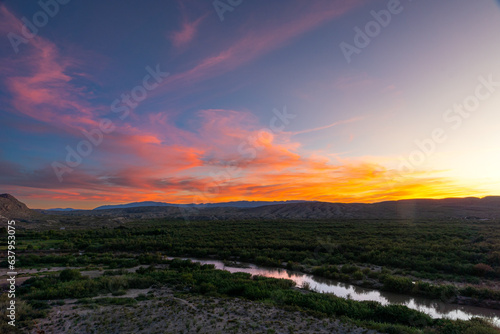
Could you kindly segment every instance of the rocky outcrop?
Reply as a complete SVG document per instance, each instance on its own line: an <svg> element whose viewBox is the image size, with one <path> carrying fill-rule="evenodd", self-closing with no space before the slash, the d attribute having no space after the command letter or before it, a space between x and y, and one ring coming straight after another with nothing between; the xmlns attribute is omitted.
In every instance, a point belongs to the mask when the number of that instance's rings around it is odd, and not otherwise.
<svg viewBox="0 0 500 334"><path fill-rule="evenodd" d="M16 218L30 218L35 213L31 210L23 203L18 200L13 196L9 194L0 194L0 215L7 219Z"/></svg>

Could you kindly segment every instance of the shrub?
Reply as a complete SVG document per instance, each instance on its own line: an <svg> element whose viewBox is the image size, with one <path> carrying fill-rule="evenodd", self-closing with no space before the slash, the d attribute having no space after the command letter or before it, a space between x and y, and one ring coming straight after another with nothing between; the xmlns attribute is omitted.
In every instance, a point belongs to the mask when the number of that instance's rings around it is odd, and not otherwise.
<svg viewBox="0 0 500 334"><path fill-rule="evenodd" d="M353 273L359 269L355 266L347 264L346 264L342 266L341 271L341 272L345 274L349 274Z"/></svg>
<svg viewBox="0 0 500 334"><path fill-rule="evenodd" d="M148 300L150 298L147 295L143 294L139 294L135 299L135 300L140 301Z"/></svg>
<svg viewBox="0 0 500 334"><path fill-rule="evenodd" d="M205 283L205 282L200 284L199 289L198 289L200 293L205 294L211 294L216 293L217 289L212 283Z"/></svg>
<svg viewBox="0 0 500 334"><path fill-rule="evenodd" d="M494 327L485 320L478 318L473 318L468 321L456 320L458 321L453 321L446 319L440 319L436 320L436 324L439 331L439 333L450 334L460 333L463 334L494 334L499 332Z"/></svg>
<svg viewBox="0 0 500 334"><path fill-rule="evenodd" d="M384 279L383 281L384 285L384 289L400 293L406 293L410 292L413 288L413 284L411 279L404 277L398 277L387 275Z"/></svg>
<svg viewBox="0 0 500 334"><path fill-rule="evenodd" d="M352 274L352 278L356 280L360 280L363 279L364 276L362 272L358 270L356 271Z"/></svg>
<svg viewBox="0 0 500 334"><path fill-rule="evenodd" d="M124 269L119 269L117 270L109 270L104 272L103 275L104 276L116 276L128 274L128 271Z"/></svg>
<svg viewBox="0 0 500 334"><path fill-rule="evenodd" d="M65 282L82 279L82 275L81 275L80 271L79 271L75 269L65 269L60 273L59 278L61 281Z"/></svg>
<svg viewBox="0 0 500 334"><path fill-rule="evenodd" d="M480 263L473 266L473 271L474 275L479 276L486 276L486 275L494 273L494 269L490 266L486 264L482 263Z"/></svg>
<svg viewBox="0 0 500 334"><path fill-rule="evenodd" d="M119 290L112 292L112 295L115 296L122 296L126 294L126 291L124 290Z"/></svg>

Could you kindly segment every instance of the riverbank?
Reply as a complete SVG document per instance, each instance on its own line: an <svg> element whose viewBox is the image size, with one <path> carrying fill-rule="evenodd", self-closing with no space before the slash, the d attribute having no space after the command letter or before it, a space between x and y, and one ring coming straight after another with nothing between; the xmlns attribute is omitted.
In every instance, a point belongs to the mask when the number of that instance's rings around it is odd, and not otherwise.
<svg viewBox="0 0 500 334"><path fill-rule="evenodd" d="M38 327L47 333L60 334L87 334L90 327L95 333L228 333L244 334L249 333L272 333L279 334L302 333L317 333L324 334L331 333L378 334L379 332L329 318L320 320L301 311L290 312L274 306L253 302L239 298L226 298L188 295L178 296L171 289L163 288L147 292L143 290L142 294L122 296L121 298L131 298L140 300L125 307L108 306L91 303L83 304L71 301L53 308L47 318L38 323ZM110 296L106 298L118 298Z"/></svg>
<svg viewBox="0 0 500 334"><path fill-rule="evenodd" d="M481 317L494 322L496 326L500 327L500 311L494 309L484 308L474 304L473 300L468 301L464 300L462 304L457 301L449 299L431 298L423 297L406 293L398 293L381 289L374 289L370 287L363 286L363 281L358 281L359 284L353 284L357 281L343 282L326 278L302 271L293 271L286 269L287 265L283 264L283 268L260 267L254 264L242 263L235 267L227 266L224 261L213 259L184 258L204 264L214 265L218 269L226 270L233 273L237 272L241 272L268 277L277 278L289 279L295 282L300 288L306 283L307 289L314 291L325 293L331 293L337 296L358 301L376 301L384 305L398 304L417 310L424 312L434 318L446 318L467 320L476 317ZM166 259L173 259L167 256ZM238 262L233 259L232 262Z"/></svg>
<svg viewBox="0 0 500 334"><path fill-rule="evenodd" d="M309 329L316 328L310 324L322 322L325 328L317 328L316 332L330 332L337 333L365 331L408 334L462 332L493 334L499 332L486 321L477 318L466 321L433 318L419 311L400 305L386 305L374 302L360 302L352 299L340 298L330 293L319 293L296 288L293 278L279 279L241 272L242 268L233 268L235 272L216 269L214 265L198 263L187 260L174 259L164 261L161 266L140 267L132 273L125 270L106 270L103 274L91 278L81 274L86 271L66 269L58 273L41 277L32 277L19 291L20 301L23 305L25 324L34 315L33 310L44 310L45 315L38 317L37 324L45 323L51 332L62 333L88 333L97 330L113 334L119 327L126 332L161 333L166 332L161 326L166 319L161 315L168 314L174 318L172 322L165 325L175 333L199 332L204 333L230 332L243 333L249 332L266 333L309 333ZM201 304L207 301L235 301L231 308L224 308L218 312L218 316L200 317L194 321L176 323L175 317L179 309L172 301L188 305L191 298L197 298ZM255 327L248 322L244 312L255 309L258 314L264 309L266 314L285 313L277 316L280 329ZM191 314L179 319L194 319L198 305L194 304L187 311ZM165 301L158 291L168 290L173 297ZM80 314L92 313L90 317L81 318ZM287 275L286 271L280 269L280 274ZM0 299L0 307L7 300ZM204 319L210 319L214 322L206 323ZM194 326L199 320L201 328ZM66 312L61 318L58 312ZM333 327L341 323L343 328ZM232 323L242 325L234 327ZM121 315L116 317L107 314Z"/></svg>

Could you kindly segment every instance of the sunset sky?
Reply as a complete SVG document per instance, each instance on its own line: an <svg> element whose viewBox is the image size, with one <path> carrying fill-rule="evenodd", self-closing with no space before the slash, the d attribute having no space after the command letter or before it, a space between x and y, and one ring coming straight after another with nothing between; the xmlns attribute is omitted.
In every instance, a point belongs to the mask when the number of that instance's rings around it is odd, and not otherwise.
<svg viewBox="0 0 500 334"><path fill-rule="evenodd" d="M247 200L315 200L333 202L373 202L397 199L500 195L500 1L490 0L388 0L283 0L99 1L57 0L29 1L0 1L0 193L10 193L32 208L93 208L100 205L150 200L177 203L196 203Z"/></svg>

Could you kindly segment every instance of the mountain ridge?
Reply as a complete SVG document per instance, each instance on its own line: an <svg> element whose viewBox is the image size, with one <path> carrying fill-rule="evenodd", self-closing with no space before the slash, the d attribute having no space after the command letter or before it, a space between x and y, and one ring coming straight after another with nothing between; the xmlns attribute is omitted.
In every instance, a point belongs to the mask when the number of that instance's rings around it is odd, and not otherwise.
<svg viewBox="0 0 500 334"><path fill-rule="evenodd" d="M66 212L59 212L60 215L71 216L116 217L129 220L163 218L168 219L192 219L213 220L230 219L234 220L243 219L345 219L478 219L500 219L500 197L474 198L427 199L414 199L373 203L341 203L319 202L305 202L267 205L252 207L203 206L139 206L135 207L93 210L82 210Z"/></svg>
<svg viewBox="0 0 500 334"><path fill-rule="evenodd" d="M39 222L42 215L61 217L104 217L130 220L160 218L173 219L201 219L206 220L235 219L369 219L446 219L454 218L463 219L500 219L500 196L433 199L414 199L387 201L372 203L337 203L313 201L243 201L200 204L176 204L157 202L138 202L122 205L118 207L110 206L102 206L92 210L61 209L63 211L45 210L32 210L13 196L9 194L0 194L0 216L8 218L36 218Z"/></svg>
<svg viewBox="0 0 500 334"><path fill-rule="evenodd" d="M105 205L97 207L91 210L99 210L118 209L122 208L145 207L163 206L176 207L196 207L200 208L217 207L235 207L242 208L263 206L267 205L284 204L298 203L307 202L313 202L315 201L295 200L291 200L289 201L237 201L225 202L213 203L191 204L179 204L162 202L148 201L127 203L125 204L109 205Z"/></svg>

